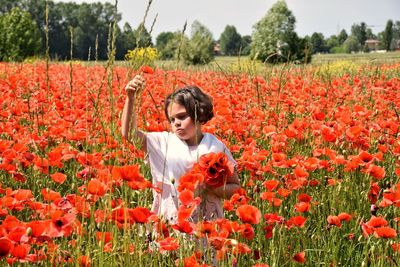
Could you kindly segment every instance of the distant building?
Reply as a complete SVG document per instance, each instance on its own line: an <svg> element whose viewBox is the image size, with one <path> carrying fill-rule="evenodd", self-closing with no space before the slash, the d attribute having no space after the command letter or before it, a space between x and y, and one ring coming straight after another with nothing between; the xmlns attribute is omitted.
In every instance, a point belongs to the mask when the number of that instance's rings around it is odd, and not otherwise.
<svg viewBox="0 0 400 267"><path fill-rule="evenodd" d="M394 41L393 39L394 45L394 50L399 51L400 49L400 39L395 39Z"/></svg>
<svg viewBox="0 0 400 267"><path fill-rule="evenodd" d="M369 51L375 51L379 50L379 45L380 41L378 40L373 39L369 39L365 41L365 43L367 46Z"/></svg>

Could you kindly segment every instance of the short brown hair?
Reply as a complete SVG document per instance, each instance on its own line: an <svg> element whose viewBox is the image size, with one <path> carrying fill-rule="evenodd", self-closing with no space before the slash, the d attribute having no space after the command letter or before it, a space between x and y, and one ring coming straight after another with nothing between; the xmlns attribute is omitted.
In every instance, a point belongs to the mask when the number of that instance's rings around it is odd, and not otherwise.
<svg viewBox="0 0 400 267"><path fill-rule="evenodd" d="M166 117L170 123L170 119L168 113L168 108L172 101L181 105L185 107L189 115L194 122L198 122L204 124L213 118L214 114L213 111L213 107L212 98L208 95L201 91L201 89L196 86L186 86L172 93L166 97L164 108Z"/></svg>

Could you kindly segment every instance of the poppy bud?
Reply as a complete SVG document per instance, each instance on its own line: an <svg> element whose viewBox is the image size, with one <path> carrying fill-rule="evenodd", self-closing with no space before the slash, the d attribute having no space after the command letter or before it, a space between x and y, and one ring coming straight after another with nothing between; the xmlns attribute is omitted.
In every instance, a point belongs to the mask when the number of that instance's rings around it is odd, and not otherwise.
<svg viewBox="0 0 400 267"><path fill-rule="evenodd" d="M29 238L32 234L32 228L30 227L29 226L26 230L26 234Z"/></svg>
<svg viewBox="0 0 400 267"><path fill-rule="evenodd" d="M371 214L375 216L376 216L376 211L377 213L378 207L376 205L372 204L370 208Z"/></svg>
<svg viewBox="0 0 400 267"><path fill-rule="evenodd" d="M234 239L231 239L230 242L231 245L234 246L238 245L238 241Z"/></svg>
<svg viewBox="0 0 400 267"><path fill-rule="evenodd" d="M171 178L170 181L172 184L175 184L175 179L173 178Z"/></svg>

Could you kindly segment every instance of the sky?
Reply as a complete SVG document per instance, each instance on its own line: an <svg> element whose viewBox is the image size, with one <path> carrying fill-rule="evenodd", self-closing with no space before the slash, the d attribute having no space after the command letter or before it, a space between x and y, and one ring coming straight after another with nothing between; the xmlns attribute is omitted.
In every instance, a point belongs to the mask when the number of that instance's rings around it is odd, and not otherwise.
<svg viewBox="0 0 400 267"><path fill-rule="evenodd" d="M227 25L234 25L240 35L251 35L253 31L253 25L260 20L277 0L153 0L145 24L149 31L156 14L157 18L152 32L153 40L160 32L173 31L182 31L185 20L189 24L186 33L190 34L190 26L193 21L197 20L209 29L213 34L214 39L218 39ZM342 28L350 33L351 26L355 23L365 22L375 34L384 30L386 23L389 19L400 20L400 0L286 0L287 5L296 18L296 32L301 36L310 35L315 32L322 33L326 38L334 34L338 34ZM121 27L127 21L134 29L142 22L149 0L118 0L118 10L122 15ZM115 0L110 1L100 0L74 0L78 3L107 2L115 4ZM59 0L55 2L71 2L71 0Z"/></svg>

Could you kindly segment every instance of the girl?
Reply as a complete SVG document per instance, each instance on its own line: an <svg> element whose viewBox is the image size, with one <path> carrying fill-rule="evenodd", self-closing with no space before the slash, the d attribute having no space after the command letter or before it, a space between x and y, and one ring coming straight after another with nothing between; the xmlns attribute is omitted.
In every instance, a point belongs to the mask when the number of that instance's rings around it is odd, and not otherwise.
<svg viewBox="0 0 400 267"><path fill-rule="evenodd" d="M153 191L153 199L152 211L159 216L165 218L171 223L175 223L179 206L176 188L179 183L179 178L191 169L201 155L213 152L225 152L228 158L236 167L236 163L227 147L213 135L201 132L201 125L209 121L213 116L213 107L211 98L195 86L185 87L174 92L166 97L164 110L171 127L171 132L144 132L137 129L135 109L136 97L141 93L145 83L143 76L137 75L125 87L127 95L122 116L122 136L129 141L130 124L133 128L134 137L139 143L139 147L148 154L154 186L160 187L161 192ZM223 217L221 198L230 198L240 186L236 168L234 174L227 179L226 185L215 189L205 187L203 197L205 204L201 213L205 221Z"/></svg>

